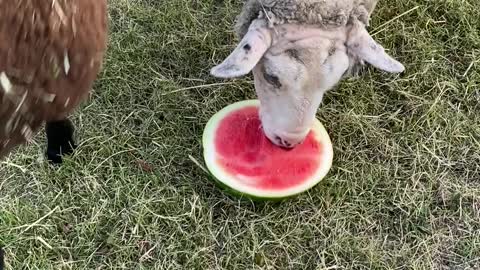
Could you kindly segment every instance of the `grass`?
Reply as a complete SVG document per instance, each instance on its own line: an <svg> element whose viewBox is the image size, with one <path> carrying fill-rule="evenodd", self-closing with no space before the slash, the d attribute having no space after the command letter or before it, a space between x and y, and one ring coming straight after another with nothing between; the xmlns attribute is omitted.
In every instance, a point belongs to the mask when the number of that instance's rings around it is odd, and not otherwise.
<svg viewBox="0 0 480 270"><path fill-rule="evenodd" d="M388 75L368 67L360 77L344 81L328 93L317 115L328 129L334 144L334 166L326 179L311 191L281 204L243 202L227 196L210 182L205 174L189 157L202 161L201 135L206 122L214 113L232 102L255 97L251 77L219 82L208 75L209 69L223 59L236 44L231 25L241 6L240 1L110 0L111 34L105 69L97 82L93 96L74 116L81 145L76 155L59 167L51 167L38 158L44 148L43 133L37 136L34 144L19 149L0 165L0 244L6 251L7 269L468 269L480 269L480 24L480 2L475 0L402 0L380 1L369 31L408 69L402 76Z"/></svg>

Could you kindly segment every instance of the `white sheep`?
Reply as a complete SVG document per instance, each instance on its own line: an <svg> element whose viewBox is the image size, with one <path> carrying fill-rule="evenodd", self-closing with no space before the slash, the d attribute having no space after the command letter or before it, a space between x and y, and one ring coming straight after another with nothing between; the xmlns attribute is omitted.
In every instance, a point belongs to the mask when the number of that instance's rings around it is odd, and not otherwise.
<svg viewBox="0 0 480 270"><path fill-rule="evenodd" d="M101 68L107 41L107 0L80 0L76 1L62 0L8 0L0 2L0 160L16 147L29 141L33 135L46 123L48 146L47 155L50 160L56 163L61 162L61 154L71 153L75 146L73 142L73 124L66 118L80 103L86 99Z"/></svg>
<svg viewBox="0 0 480 270"><path fill-rule="evenodd" d="M260 102L260 116L264 133L274 144L290 149L303 141L310 129L325 92L333 87L355 67L366 62L382 70L393 73L404 72L404 66L386 53L381 45L370 36L366 29L371 15L378 0L247 0L235 26L237 34L241 40L231 54L220 64L211 69L211 75L221 78L230 78L243 76L253 71L255 89Z"/></svg>

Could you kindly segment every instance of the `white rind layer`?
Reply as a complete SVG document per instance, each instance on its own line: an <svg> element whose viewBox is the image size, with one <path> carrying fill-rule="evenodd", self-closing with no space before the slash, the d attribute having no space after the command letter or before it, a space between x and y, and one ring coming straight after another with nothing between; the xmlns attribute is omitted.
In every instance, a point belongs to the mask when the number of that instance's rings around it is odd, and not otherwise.
<svg viewBox="0 0 480 270"><path fill-rule="evenodd" d="M248 100L237 102L227 106L215 114L207 123L205 127L202 140L204 151L204 158L208 169L213 176L224 185L238 192L255 197L264 198L282 198L292 196L307 191L320 182L327 174L332 166L333 158L333 147L329 136L323 125L316 118L315 120L312 129L316 139L322 146L322 151L320 154L320 166L312 176L302 184L285 189L277 191L257 189L249 185L242 185L240 181L232 181L233 175L227 172L217 163L217 159L215 150L215 133L218 126L222 119L232 112L247 106L260 106L260 101L256 100Z"/></svg>

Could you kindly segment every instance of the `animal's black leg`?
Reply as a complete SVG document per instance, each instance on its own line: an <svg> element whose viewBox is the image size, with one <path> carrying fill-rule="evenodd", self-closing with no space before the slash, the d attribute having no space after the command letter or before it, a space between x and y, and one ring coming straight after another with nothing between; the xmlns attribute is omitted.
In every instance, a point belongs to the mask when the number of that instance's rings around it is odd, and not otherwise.
<svg viewBox="0 0 480 270"><path fill-rule="evenodd" d="M0 245L0 270L3 270L4 268L4 252L2 247Z"/></svg>
<svg viewBox="0 0 480 270"><path fill-rule="evenodd" d="M47 144L47 150L46 154L49 161L55 164L59 164L62 163L62 156L68 155L72 154L76 146L73 139L74 131L75 129L73 124L70 120L66 119L64 120L47 122L46 126Z"/></svg>

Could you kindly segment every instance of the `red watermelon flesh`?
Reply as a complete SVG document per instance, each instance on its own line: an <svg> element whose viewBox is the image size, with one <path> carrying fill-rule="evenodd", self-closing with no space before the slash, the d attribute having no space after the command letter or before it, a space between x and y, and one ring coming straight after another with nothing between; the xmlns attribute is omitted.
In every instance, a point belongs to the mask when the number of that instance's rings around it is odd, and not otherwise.
<svg viewBox="0 0 480 270"><path fill-rule="evenodd" d="M258 189L272 190L288 188L299 184L299 181L304 181L318 169L319 165L319 155L321 152L321 147L315 139L312 132L309 133L305 141L301 144L292 149L288 150L274 145L264 134L262 129L257 107L253 106L249 106L229 113L220 123L217 132L215 140L215 147L217 152L219 165L220 163L225 170L233 175L237 175L246 180L245 184L249 184L253 185Z"/></svg>

